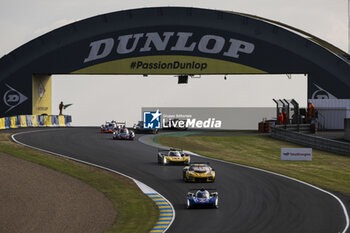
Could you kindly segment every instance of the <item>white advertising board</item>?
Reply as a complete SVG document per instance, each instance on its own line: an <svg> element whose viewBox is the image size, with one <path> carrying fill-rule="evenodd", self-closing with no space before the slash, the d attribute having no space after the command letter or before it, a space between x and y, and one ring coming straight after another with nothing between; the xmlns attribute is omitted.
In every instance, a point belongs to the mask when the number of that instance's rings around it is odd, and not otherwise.
<svg viewBox="0 0 350 233"><path fill-rule="evenodd" d="M312 148L281 148L281 160L296 161L312 161Z"/></svg>

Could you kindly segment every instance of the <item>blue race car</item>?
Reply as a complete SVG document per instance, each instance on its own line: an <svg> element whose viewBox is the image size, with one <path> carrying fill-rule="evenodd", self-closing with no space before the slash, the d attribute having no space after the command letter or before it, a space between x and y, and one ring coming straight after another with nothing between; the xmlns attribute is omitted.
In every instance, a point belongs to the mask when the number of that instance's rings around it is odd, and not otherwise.
<svg viewBox="0 0 350 233"><path fill-rule="evenodd" d="M209 193L209 191L203 188L193 192L188 192L187 197L187 208L203 207L207 207L218 208L218 193L216 192Z"/></svg>

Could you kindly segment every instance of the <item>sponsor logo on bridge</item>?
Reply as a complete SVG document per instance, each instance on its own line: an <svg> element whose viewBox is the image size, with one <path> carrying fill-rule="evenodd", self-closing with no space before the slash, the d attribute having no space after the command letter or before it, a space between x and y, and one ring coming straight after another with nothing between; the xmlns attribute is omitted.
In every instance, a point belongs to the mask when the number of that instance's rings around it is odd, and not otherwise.
<svg viewBox="0 0 350 233"><path fill-rule="evenodd" d="M7 84L5 84L8 89L5 93L3 97L3 100L5 104L9 107L6 112L10 111L11 110L19 105L28 99L28 98L18 91Z"/></svg>
<svg viewBox="0 0 350 233"><path fill-rule="evenodd" d="M116 38L110 37L94 41L89 44L90 48L88 55L84 60L85 63L105 58L114 53L121 55L129 54L135 52L141 53L159 51L166 51L174 53L179 52L198 52L202 54L218 54L226 57L235 58L239 58L241 54L249 54L253 53L255 49L255 45L252 43L233 38L226 38L222 36L209 34L200 36L200 38L193 32L165 32L161 33L157 32L149 32L147 33L141 33L121 35Z"/></svg>

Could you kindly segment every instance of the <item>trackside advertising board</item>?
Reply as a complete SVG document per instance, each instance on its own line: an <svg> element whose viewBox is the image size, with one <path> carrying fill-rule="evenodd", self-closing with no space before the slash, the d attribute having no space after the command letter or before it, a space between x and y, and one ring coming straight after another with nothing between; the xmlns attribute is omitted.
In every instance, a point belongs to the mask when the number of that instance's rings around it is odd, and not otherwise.
<svg viewBox="0 0 350 233"><path fill-rule="evenodd" d="M312 148L281 148L281 160L294 161L312 161Z"/></svg>

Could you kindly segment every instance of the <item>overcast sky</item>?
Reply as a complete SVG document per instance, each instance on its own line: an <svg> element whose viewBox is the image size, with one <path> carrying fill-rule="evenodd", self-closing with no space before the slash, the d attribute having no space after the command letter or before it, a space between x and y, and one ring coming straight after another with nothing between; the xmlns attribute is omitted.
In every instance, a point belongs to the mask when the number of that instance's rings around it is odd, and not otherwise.
<svg viewBox="0 0 350 233"><path fill-rule="evenodd" d="M320 37L342 49L347 51L347 30L348 26L347 21L348 0L295 0L291 1L283 0L196 0L178 1L174 0L170 1L164 0L133 0L129 1L107 0L100 1L92 0L62 0L58 1L48 0L1 0L0 17L0 27L1 31L0 44L0 57L16 48L24 43L56 28L63 25L100 14L116 11L135 8L158 6L185 6L237 11L256 15L279 21L301 29Z"/></svg>
<svg viewBox="0 0 350 233"><path fill-rule="evenodd" d="M0 58L19 46L43 34L66 24L97 15L127 9L158 6L184 6L236 11L260 16L282 22L306 31L325 40L346 51L348 50L348 0L295 0L291 1L281 0L226 0L174 1L159 0L145 1L137 0L127 1L105 0L101 1L91 0L62 0L58 1L46 0L1 0L0 15L0 27L1 31L0 42ZM213 96L204 95L200 103L187 98L178 98L180 92L192 93L201 89L204 93L208 93L215 82L210 79L202 82L192 81L185 87L176 85L176 81L173 77L160 81L158 77L148 79L147 83L143 83L138 79L129 77L129 79L125 78L113 79L106 77L104 79L86 78L83 83L78 77L74 79L60 76L62 78L54 78L53 89L53 115L57 112L58 101L63 100L67 103L74 102L73 106L65 112L71 114L81 123L74 122L78 125L99 125L102 119L107 120L112 118L118 121L117 113L122 118L128 118L132 121L136 121L139 116L135 117L135 111L140 112L139 106L131 108L127 102L120 101L119 106L133 113L122 117L119 112L102 111L112 104L105 99L115 99L115 92L107 96L97 87L97 83L113 86L127 85L127 93L120 93L125 96L132 91L134 102L138 102L140 106L179 106L185 101L187 105L197 106L207 102L209 107L220 106L236 106L230 99L246 99L244 94L238 95L234 88L250 84L249 93L259 93L264 84L266 89L277 82L266 79L259 85L252 79L246 81L238 79L231 81L218 83L215 90L220 91L220 85L227 87L229 82L232 86L231 91L224 92L225 98L214 98L214 102L208 102ZM147 85L161 85L165 87L172 85L171 92L162 97L162 101L157 102L156 100L143 102L142 92ZM291 93L285 94L297 98L305 98L305 93L296 93L295 90L306 90L306 81L297 78L290 80L284 77L284 82L280 83L275 90L279 90L286 85L290 86ZM89 103L94 103L100 106L102 110L99 109L99 118ZM278 92L274 93L270 91L271 96L266 96L268 102L272 97L283 98ZM255 99L261 99L258 95L253 98L257 106L263 105ZM253 100L245 102L247 106L255 105ZM82 119L82 115L91 115ZM93 91L96 95L90 96Z"/></svg>

